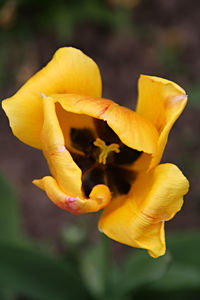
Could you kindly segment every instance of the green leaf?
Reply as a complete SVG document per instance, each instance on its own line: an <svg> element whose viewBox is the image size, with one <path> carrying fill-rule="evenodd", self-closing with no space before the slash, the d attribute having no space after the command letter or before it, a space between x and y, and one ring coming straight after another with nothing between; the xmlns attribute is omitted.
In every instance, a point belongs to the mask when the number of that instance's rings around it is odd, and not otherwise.
<svg viewBox="0 0 200 300"><path fill-rule="evenodd" d="M81 269L83 278L88 288L96 299L113 299L117 300L122 299L126 299L132 291L135 291L141 287L157 280L163 276L169 267L170 259L169 255L156 259L151 258L145 251L131 251L129 254L121 264L113 265L106 239L101 243L86 250L81 257Z"/></svg>
<svg viewBox="0 0 200 300"><path fill-rule="evenodd" d="M200 290L200 255L199 257L200 249L200 232L186 232L175 234L168 238L168 251L170 251L172 258L172 262L171 266L168 271L163 278L153 285L151 289L160 290L181 290L196 289Z"/></svg>
<svg viewBox="0 0 200 300"><path fill-rule="evenodd" d="M187 232L175 233L170 235L167 241L167 247L171 254L174 261L183 263L187 263L191 265L198 266L200 269L200 232L198 231L185 231Z"/></svg>
<svg viewBox="0 0 200 300"><path fill-rule="evenodd" d="M197 267L190 265L177 263L175 262L171 267L166 275L159 281L155 284L156 289L161 290L176 290L191 289L200 288L200 271Z"/></svg>
<svg viewBox="0 0 200 300"><path fill-rule="evenodd" d="M97 244L99 245L92 246L90 247L82 253L80 261L81 274L86 285L91 292L94 296L94 297L98 297L104 294L105 285L104 276L103 278L104 272L104 266L105 262L104 260L103 253L101 245Z"/></svg>
<svg viewBox="0 0 200 300"><path fill-rule="evenodd" d="M52 255L47 252L44 252L36 248L27 245L23 245L1 242L0 240L0 287L4 290L9 289L16 293L39 300L53 300L80 299L78 300L87 299L91 299L78 274L75 274L67 262Z"/></svg>
<svg viewBox="0 0 200 300"><path fill-rule="evenodd" d="M16 194L11 186L2 174L0 172L0 240L11 241L18 241L22 236L22 230L20 220L20 216L18 203L16 198Z"/></svg>
<svg viewBox="0 0 200 300"><path fill-rule="evenodd" d="M73 225L69 225L64 227L63 226L61 233L62 241L64 245L66 244L68 248L72 248L73 250L80 246L86 239L87 235L86 229L82 226Z"/></svg>
<svg viewBox="0 0 200 300"><path fill-rule="evenodd" d="M135 251L131 251L129 255L126 258L122 265L115 270L113 276L113 290L115 286L116 295L125 295L132 291L142 287L143 286L158 280L164 275L167 270L169 266L170 260L171 260L169 254L162 257L155 259L149 256L145 251Z"/></svg>

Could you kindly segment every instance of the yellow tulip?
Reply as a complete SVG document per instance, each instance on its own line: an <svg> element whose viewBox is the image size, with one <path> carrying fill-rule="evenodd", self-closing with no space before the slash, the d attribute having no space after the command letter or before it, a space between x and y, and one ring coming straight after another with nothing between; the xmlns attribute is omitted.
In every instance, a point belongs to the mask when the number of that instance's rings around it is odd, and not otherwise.
<svg viewBox="0 0 200 300"><path fill-rule="evenodd" d="M187 180L179 169L173 164L159 164L165 147L170 129L183 110L188 100L184 90L176 84L170 81L156 77L141 75L138 83L139 94L138 103L136 112L121 106L110 100L101 98L101 78L99 70L95 62L79 50L72 48L61 48L55 54L49 64L36 74L12 97L3 101L2 105L9 119L13 133L24 143L42 150L47 161L52 175L32 181L35 185L44 190L50 199L59 207L75 214L79 214L98 211L103 208L99 223L99 229L112 239L131 246L147 249L151 256L156 257L164 254L166 250L165 243L164 222L171 219L181 208L183 201L183 196L187 193L189 185Z"/></svg>

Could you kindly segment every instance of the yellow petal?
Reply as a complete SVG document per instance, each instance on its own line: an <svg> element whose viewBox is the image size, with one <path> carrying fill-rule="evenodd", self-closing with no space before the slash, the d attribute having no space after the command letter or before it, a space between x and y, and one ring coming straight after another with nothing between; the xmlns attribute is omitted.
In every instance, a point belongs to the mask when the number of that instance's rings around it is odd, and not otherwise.
<svg viewBox="0 0 200 300"><path fill-rule="evenodd" d="M90 129L93 134L95 139L97 137L96 133L96 129L94 123L94 121L92 117L84 114L77 114L66 110L58 103L56 103L56 112L61 129L64 137L65 143L66 148L70 151L74 152L75 153L83 154L82 151L78 150L74 147L72 142L71 139L71 129Z"/></svg>
<svg viewBox="0 0 200 300"><path fill-rule="evenodd" d="M156 154L152 160L151 167L153 167L159 163L161 159L165 146L167 141L168 135L174 123L177 119L183 110L185 106L187 101L187 97L184 90L176 84L170 81L161 78L150 76L141 75L138 83L139 95L137 108L137 112L142 116L152 122L156 127L159 133L158 148Z"/></svg>
<svg viewBox="0 0 200 300"><path fill-rule="evenodd" d="M175 165L169 164L163 164L156 167L149 172L141 174L134 183L129 194L112 200L110 204L105 208L99 222L99 227L106 235L115 240L128 245L140 248L148 249L150 256L157 257L165 253L164 221L172 218L181 208L183 201L183 196L187 193L189 185L187 180L179 169Z"/></svg>
<svg viewBox="0 0 200 300"><path fill-rule="evenodd" d="M34 180L33 183L37 186L45 191L52 202L54 202L57 206L74 214L82 214L92 212L96 212L106 206L110 202L111 196L110 192L108 187L104 185L96 185L92 190L89 196L89 199L85 199L77 197L73 197L63 192L54 178L50 176L47 176L38 180Z"/></svg>
<svg viewBox="0 0 200 300"><path fill-rule="evenodd" d="M77 49L64 47L66 48L60 48L55 54L53 58L48 64L47 66L37 73L29 80L24 85L14 96L3 101L2 105L9 119L11 128L12 128L14 134L23 142L31 146L41 149L40 135L43 123L42 102L40 93L46 94L46 96L57 93L75 93L90 96L94 96L98 97L101 96L101 79L98 67L97 66L94 61Z"/></svg>
<svg viewBox="0 0 200 300"><path fill-rule="evenodd" d="M50 95L55 102L59 102L66 111L78 114L83 114L106 121L107 123L113 130L118 136L122 142L131 148L148 153L154 153L156 149L158 137L158 133L154 126L150 122L139 115L133 111L127 108L118 105L112 101L107 99L100 98L86 97L78 95L68 94L60 94L56 95Z"/></svg>
<svg viewBox="0 0 200 300"><path fill-rule="evenodd" d="M42 149L45 156L48 162L51 173L56 180L58 184L65 193L71 196L82 197L82 181L81 179L82 173L79 167L75 163L72 158L68 150L66 149L64 137L58 120L55 108L55 103L51 97L44 97L43 100L43 107L44 121L41 136Z"/></svg>
<svg viewBox="0 0 200 300"><path fill-rule="evenodd" d="M106 111L104 116L104 120L107 120L108 125L115 131L120 138L122 142L131 148L150 154L155 152L158 135L157 131L153 125L147 120L141 117L140 115L129 109L118 105L112 107Z"/></svg>

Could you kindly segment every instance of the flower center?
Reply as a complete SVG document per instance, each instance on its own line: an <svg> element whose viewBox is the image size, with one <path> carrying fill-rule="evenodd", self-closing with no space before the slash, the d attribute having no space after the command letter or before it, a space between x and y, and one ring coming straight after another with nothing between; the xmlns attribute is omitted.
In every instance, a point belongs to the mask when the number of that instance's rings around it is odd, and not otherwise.
<svg viewBox="0 0 200 300"><path fill-rule="evenodd" d="M92 143L99 148L99 153L100 151L98 158L99 163L105 165L106 163L106 161L110 153L114 152L118 153L120 152L119 147L119 145L115 143L109 144L111 145L106 145L106 144L102 139L98 138Z"/></svg>
<svg viewBox="0 0 200 300"><path fill-rule="evenodd" d="M105 121L95 119L94 122L96 130L96 134L89 128L84 127L82 128L76 128L74 127L70 128L70 132L71 144L73 148L82 152L83 153L77 153L72 150L70 152L74 160L81 169L82 171L82 187L85 194L88 198L93 187L98 184L104 184L108 186L113 195L122 194L127 194L130 189L132 183L138 174L131 168L127 167L131 165L139 158L142 152L130 148L122 143L118 136L112 130Z"/></svg>

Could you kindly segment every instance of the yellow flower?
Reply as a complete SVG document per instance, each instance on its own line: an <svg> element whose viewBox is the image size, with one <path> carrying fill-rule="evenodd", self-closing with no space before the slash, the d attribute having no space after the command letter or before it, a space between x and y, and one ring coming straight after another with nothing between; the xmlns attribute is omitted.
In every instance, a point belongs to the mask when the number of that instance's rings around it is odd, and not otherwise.
<svg viewBox="0 0 200 300"><path fill-rule="evenodd" d="M139 98L136 112L121 106L108 99L101 98L101 79L98 67L93 61L79 50L72 48L60 48L48 65L31 78L14 96L3 101L3 108L8 116L13 133L24 143L42 150L47 161L52 175L33 181L34 184L44 190L52 201L61 208L75 214L94 212L104 208L99 221L99 229L112 239L131 246L147 249L151 256L156 257L165 254L165 245L164 222L171 219L181 208L183 201L183 196L187 193L189 185L187 180L179 169L173 164L159 164L165 147L170 129L183 110L187 101L187 97L183 89L171 81L155 77L141 75L139 81Z"/></svg>

